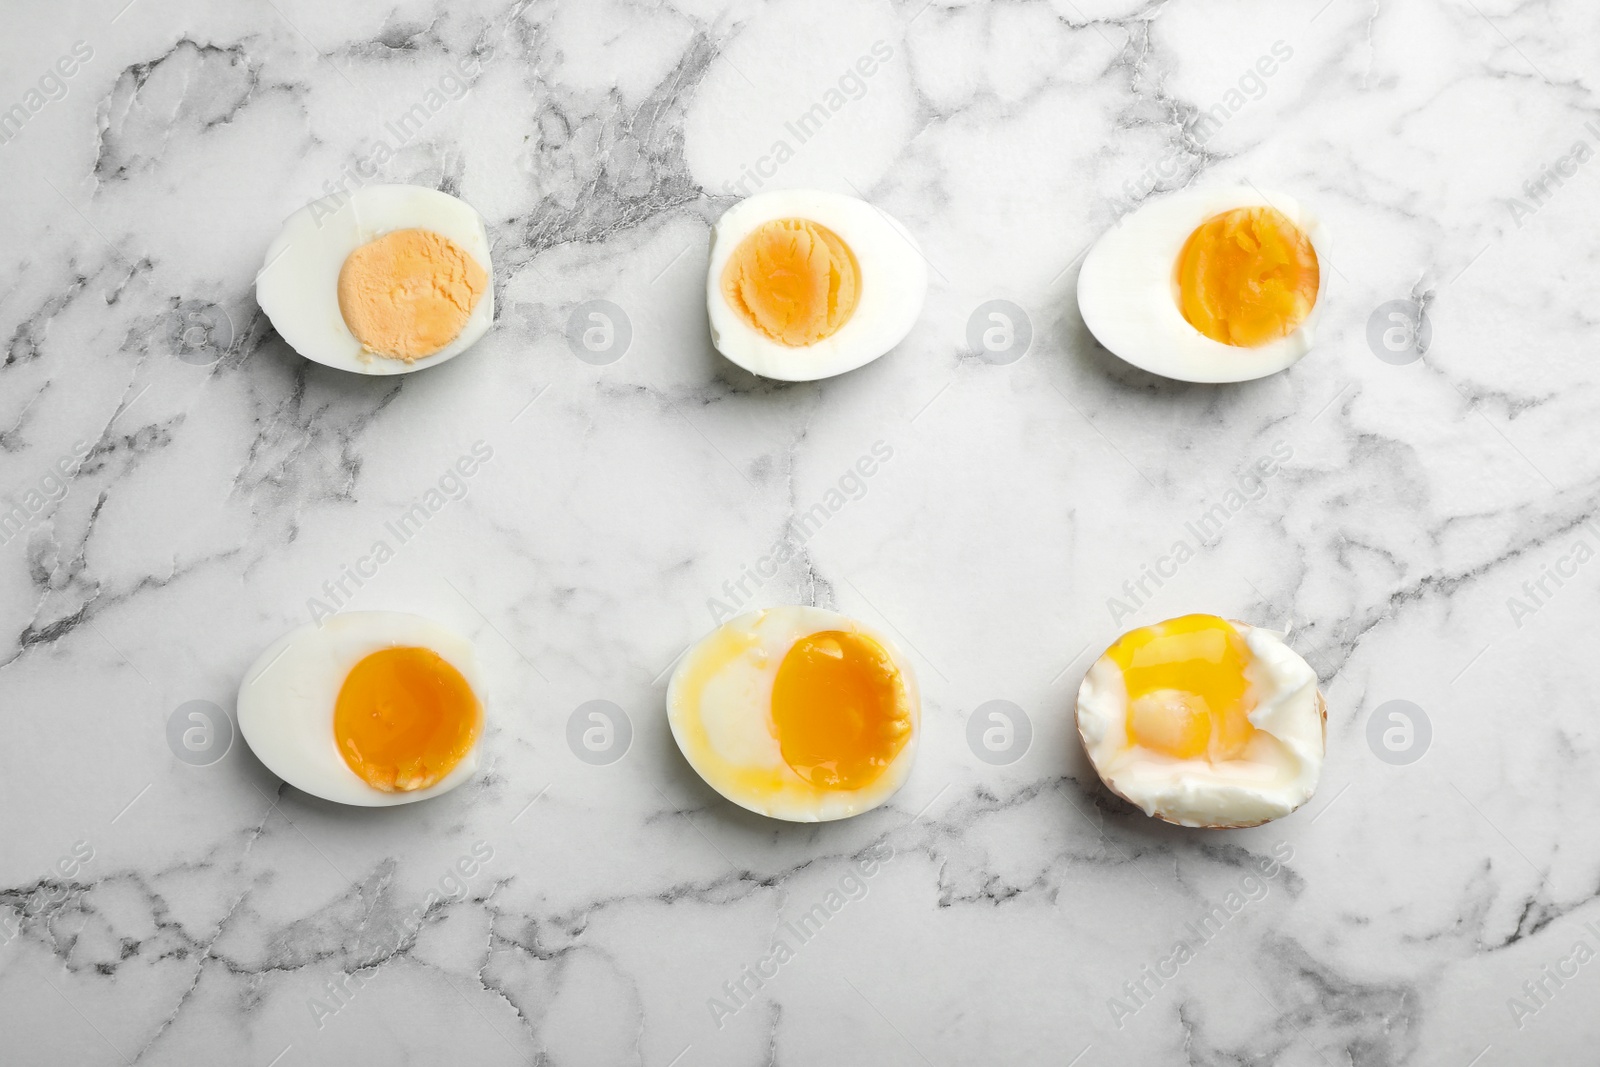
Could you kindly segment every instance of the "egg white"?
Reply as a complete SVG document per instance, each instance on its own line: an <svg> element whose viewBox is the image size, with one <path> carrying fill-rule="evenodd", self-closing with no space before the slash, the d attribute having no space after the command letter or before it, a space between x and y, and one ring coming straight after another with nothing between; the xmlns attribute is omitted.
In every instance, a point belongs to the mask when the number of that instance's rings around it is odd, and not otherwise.
<svg viewBox="0 0 1600 1067"><path fill-rule="evenodd" d="M320 627L312 623L289 632L269 646L246 672L237 699L238 728L254 753L269 770L299 790L334 802L360 806L384 806L413 803L450 791L473 776L478 764L477 744L440 782L424 789L390 793L371 787L348 766L336 744L333 721L337 695L351 669L367 655L391 647L419 647L431 649L460 672L486 710L484 690L475 652L468 640L427 618L402 613L376 611L340 613L325 620Z"/></svg>
<svg viewBox="0 0 1600 1067"><path fill-rule="evenodd" d="M486 333L494 317L494 279L487 232L481 216L462 200L440 191L408 185L368 185L355 190L348 197L317 200L292 214L268 249L256 282L257 300L282 338L302 356L329 367L369 375L405 374L447 361L469 348ZM489 275L488 286L459 335L438 353L410 362L365 352L345 321L338 302L338 276L347 257L359 247L387 233L406 228L420 228L442 234L475 258Z"/></svg>
<svg viewBox="0 0 1600 1067"><path fill-rule="evenodd" d="M730 208L712 228L707 283L707 300L712 343L728 360L761 377L787 381L817 380L845 373L879 358L900 343L916 324L925 299L928 280L927 264L914 237L901 223L864 201L847 195L811 190L780 190L755 195ZM722 295L721 277L728 261L743 239L764 222L789 218L807 219L834 231L854 253L860 272L859 302L849 320L834 334L808 346L792 347L778 343L751 325Z"/></svg>
<svg viewBox="0 0 1600 1067"><path fill-rule="evenodd" d="M683 656L670 681L667 693L668 720L674 737L686 760L713 789L735 804L768 817L793 822L820 822L847 818L879 807L897 792L912 771L920 732L920 696L909 664L886 635L849 617L815 607L784 606L738 615L710 633ZM895 758L869 786L855 790L821 790L795 773L784 760L771 718L772 689L779 666L795 642L814 633L831 630L859 633L881 645L900 674L910 712L911 733ZM739 777L750 770L771 775L778 787L771 793L752 791Z"/></svg>
<svg viewBox="0 0 1600 1067"><path fill-rule="evenodd" d="M1266 376L1290 367L1312 348L1332 273L1327 228L1291 196L1244 187L1179 191L1142 206L1125 216L1097 241L1084 260L1077 287L1078 303L1084 322L1102 346L1132 365L1167 378L1198 383L1241 382ZM1244 207L1275 207L1306 234L1319 260L1319 286L1316 300L1305 321L1287 336L1258 347L1232 346L1207 337L1185 319L1179 305L1174 277L1178 257L1192 232L1213 215Z"/></svg>
<svg viewBox="0 0 1600 1067"><path fill-rule="evenodd" d="M1233 621L1249 649L1252 661L1247 671L1258 704L1248 716L1257 733L1239 758L1213 764L1205 759L1179 759L1132 744L1127 733L1128 697L1120 666L1107 654L1093 664L1080 686L1077 702L1077 726L1090 761L1107 787L1146 813L1179 825L1198 827L1237 827L1257 825L1289 814L1312 797L1319 780L1325 752L1325 710L1314 671L1276 632Z"/></svg>

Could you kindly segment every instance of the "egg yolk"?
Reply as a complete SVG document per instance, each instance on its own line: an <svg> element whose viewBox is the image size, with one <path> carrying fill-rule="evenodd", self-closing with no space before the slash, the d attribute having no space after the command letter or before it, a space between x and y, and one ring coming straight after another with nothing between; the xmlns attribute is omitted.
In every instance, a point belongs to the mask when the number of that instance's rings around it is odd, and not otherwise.
<svg viewBox="0 0 1600 1067"><path fill-rule="evenodd" d="M818 223L798 218L768 220L741 240L724 267L720 284L726 300L753 328L780 344L792 347L808 346L833 335L846 324L856 309L860 292L859 266L852 250L836 233Z"/></svg>
<svg viewBox="0 0 1600 1067"><path fill-rule="evenodd" d="M833 790L855 790L871 785L898 755L911 733L911 719L898 670L883 647L863 634L824 630L797 641L786 654L775 677L771 703L773 725L784 761L802 778L815 787Z"/></svg>
<svg viewBox="0 0 1600 1067"><path fill-rule="evenodd" d="M1247 644L1230 622L1216 616L1195 614L1131 631L1118 640L1107 652L1121 670L1128 697L1127 730L1132 743L1180 759L1205 758L1213 762L1237 758L1256 732L1248 717L1255 704L1246 670L1252 658Z"/></svg>
<svg viewBox="0 0 1600 1067"><path fill-rule="evenodd" d="M459 671L431 649L399 646L372 653L357 663L348 674L337 696L334 714L335 742L348 767L374 788L387 792L419 790L438 783L463 759L477 741L482 725L482 708L474 692Z"/></svg>
<svg viewBox="0 0 1600 1067"><path fill-rule="evenodd" d="M408 362L435 354L460 335L487 286L488 273L469 253L441 233L415 228L392 231L357 248L347 257L339 273L337 288L340 310L349 329L367 352Z"/></svg>
<svg viewBox="0 0 1600 1067"><path fill-rule="evenodd" d="M1307 317L1317 299L1320 278L1318 258L1307 236L1282 213L1268 206L1233 209L1205 220L1188 238L1177 261L1175 278L1180 308L1186 320L1208 338L1233 346L1256 347L1291 334Z"/></svg>

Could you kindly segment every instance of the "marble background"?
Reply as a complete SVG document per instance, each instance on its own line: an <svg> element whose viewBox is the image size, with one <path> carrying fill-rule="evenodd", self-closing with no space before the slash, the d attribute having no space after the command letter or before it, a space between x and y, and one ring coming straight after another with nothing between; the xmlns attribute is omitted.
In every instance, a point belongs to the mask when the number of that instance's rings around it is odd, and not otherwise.
<svg viewBox="0 0 1600 1067"><path fill-rule="evenodd" d="M7 1064L1119 1064L1446 1065L1590 1062L1600 1033L1600 843L1594 639L1600 482L1593 304L1600 116L1591 51L1600 13L1578 0L880 2L645 0L12 3L0 39L0 109L23 108L0 148L0 494L24 516L0 547L0 1058ZM926 696L920 764L890 807L825 827L775 825L730 807L694 777L672 744L661 709L667 668L711 623L709 604L879 441L893 457L748 604L818 603L882 624L910 649ZM220 739L245 666L478 441L495 456L349 604L422 612L471 634L488 666L491 706L482 773L450 796L410 808L344 811L285 788L237 740L183 761L168 725L211 707ZM1329 697L1329 764L1314 802L1276 826L1205 834L1155 825L1101 790L1072 732L1071 700L1088 662L1120 629L1196 609L1291 628ZM1245 179L1291 192L1323 214L1336 241L1321 345L1288 373L1226 388L1167 383L1120 364L1087 336L1073 300L1079 256L1122 210L1165 189ZM306 363L279 342L253 302L252 278L282 218L379 155L378 176L455 192L485 215L494 242L497 325L468 355L417 376L363 379ZM710 349L702 293L708 229L745 184L857 191L917 233L933 270L927 310L903 346L867 368L820 384L784 385L749 378ZM1192 561L1135 605L1123 589L1275 447L1291 456ZM863 890L732 1016L714 1020L711 1001L861 863ZM995 298L1024 307L1034 338L1023 358L1001 363L967 343L968 319ZM566 740L573 710L600 699L625 713L632 740L610 764L580 761ZM629 342L603 366L574 357L567 323L595 299L622 310ZM971 715L1004 700L1032 735L999 765L967 744ZM1426 313L1426 346L1390 337L1389 303ZM842 93L820 133L799 143L784 124ZM840 80L879 41L892 53L870 79ZM1278 41L1292 53L1268 79L1253 72ZM390 125L420 101L428 120L402 137ZM1187 931L1220 904L1228 920L1202 940ZM1194 957L1152 981L1183 937Z"/></svg>

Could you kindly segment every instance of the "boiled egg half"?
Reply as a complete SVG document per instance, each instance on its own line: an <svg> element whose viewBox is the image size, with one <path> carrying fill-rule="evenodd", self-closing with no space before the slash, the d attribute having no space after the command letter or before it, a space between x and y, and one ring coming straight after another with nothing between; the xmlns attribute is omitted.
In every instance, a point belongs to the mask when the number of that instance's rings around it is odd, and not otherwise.
<svg viewBox="0 0 1600 1067"><path fill-rule="evenodd" d="M238 727L253 751L272 772L299 790L342 804L373 806L410 803L447 792L470 778L477 767L476 751L484 720L483 690L474 648L466 639L424 617L396 612L348 612L294 630L269 646L245 675L237 700Z"/></svg>
<svg viewBox="0 0 1600 1067"><path fill-rule="evenodd" d="M270 247L256 281L257 300L282 338L305 358L339 369L374 375L401 374L443 362L469 348L487 332L494 315L492 272L486 227L476 211L458 198L437 190L404 185L371 185L316 201L291 215Z"/></svg>
<svg viewBox="0 0 1600 1067"><path fill-rule="evenodd" d="M1132 630L1113 643L1087 673L1077 696L1077 727L1091 763L1108 788L1152 816L1178 825L1200 827L1240 827L1257 825L1288 814L1310 799L1318 783L1324 757L1326 708L1313 669L1274 631L1197 613Z"/></svg>
<svg viewBox="0 0 1600 1067"><path fill-rule="evenodd" d="M713 227L707 283L708 314L713 345L729 360L758 376L787 381L817 380L853 370L885 354L907 336L921 312L927 288L927 264L917 243L904 226L874 206L851 196L812 190L782 190L755 195L730 208Z"/></svg>
<svg viewBox="0 0 1600 1067"><path fill-rule="evenodd" d="M1178 192L1144 205L1125 216L1093 246L1084 261L1077 286L1079 309L1088 328L1105 348L1132 365L1172 379L1206 383L1246 381L1275 373L1300 360L1312 347L1328 281L1327 231L1311 212L1289 196L1243 187Z"/></svg>
<svg viewBox="0 0 1600 1067"><path fill-rule="evenodd" d="M711 787L734 803L768 817L797 822L829 821L857 815L883 804L903 785L913 766L920 720L920 696L911 669L886 636L856 620L816 607L784 606L748 613L727 621L687 651L672 676L666 697L670 730L688 762Z"/></svg>

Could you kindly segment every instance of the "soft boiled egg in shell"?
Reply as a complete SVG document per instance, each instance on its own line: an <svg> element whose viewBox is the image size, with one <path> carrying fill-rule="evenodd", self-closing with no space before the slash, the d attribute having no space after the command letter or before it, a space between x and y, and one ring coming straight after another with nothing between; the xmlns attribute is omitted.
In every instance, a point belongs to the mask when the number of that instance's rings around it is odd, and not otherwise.
<svg viewBox="0 0 1600 1067"><path fill-rule="evenodd" d="M809 381L841 374L879 358L906 338L920 314L927 290L927 265L914 238L899 221L858 198L823 191L781 190L754 195L729 209L713 226L707 280L707 299L712 343L728 360L761 377L789 381Z"/></svg>
<svg viewBox="0 0 1600 1067"><path fill-rule="evenodd" d="M477 745L483 725L483 686L475 651L467 639L424 617L396 612L348 612L293 630L269 646L246 673L237 698L238 725L250 748L269 770L303 792L348 805L375 806L411 803L447 792L470 778L477 768Z"/></svg>
<svg viewBox="0 0 1600 1067"><path fill-rule="evenodd" d="M1090 761L1109 789L1150 815L1178 825L1216 828L1253 826L1289 814L1311 797L1318 783L1324 757L1326 709L1313 669L1276 632L1208 615L1188 615L1128 632L1110 647L1088 671L1076 700L1078 729Z"/></svg>
<svg viewBox="0 0 1600 1067"><path fill-rule="evenodd" d="M480 215L466 203L441 191L406 185L371 185L313 202L290 216L269 248L256 281L257 300L282 338L305 358L338 369L373 375L402 374L439 364L465 351L486 333L494 317L493 277L487 231Z"/></svg>
<svg viewBox="0 0 1600 1067"><path fill-rule="evenodd" d="M773 818L797 822L829 821L861 814L886 802L903 785L914 763L920 723L920 698L912 669L887 636L856 620L816 607L784 606L743 614L719 626L686 653L673 674L667 692L668 719L674 737L688 762L711 787L738 806Z"/></svg>
<svg viewBox="0 0 1600 1067"><path fill-rule="evenodd" d="M1171 379L1201 383L1242 382L1279 372L1301 359L1314 344L1331 270L1327 229L1309 210L1288 195L1241 187L1182 191L1151 201L1125 216L1095 243L1083 262L1077 288L1079 308L1086 325L1103 347L1132 365Z"/></svg>

